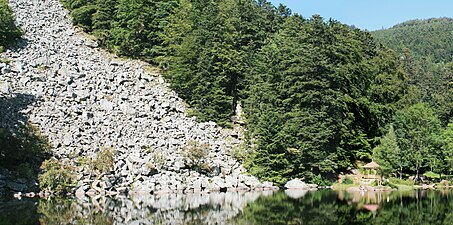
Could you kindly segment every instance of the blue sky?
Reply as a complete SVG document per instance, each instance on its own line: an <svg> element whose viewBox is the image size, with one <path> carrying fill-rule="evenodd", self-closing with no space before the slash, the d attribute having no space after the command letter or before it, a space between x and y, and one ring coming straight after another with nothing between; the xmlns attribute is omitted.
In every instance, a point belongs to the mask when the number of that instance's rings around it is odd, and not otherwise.
<svg viewBox="0 0 453 225"><path fill-rule="evenodd" d="M327 19L332 18L346 24L353 25L359 28L369 30L377 30L383 28L389 28L396 24L412 19L423 19L437 17L453 17L453 0L268 0L276 6L281 3L289 7L295 13L301 14L305 18L310 17L314 14L318 14Z"/></svg>

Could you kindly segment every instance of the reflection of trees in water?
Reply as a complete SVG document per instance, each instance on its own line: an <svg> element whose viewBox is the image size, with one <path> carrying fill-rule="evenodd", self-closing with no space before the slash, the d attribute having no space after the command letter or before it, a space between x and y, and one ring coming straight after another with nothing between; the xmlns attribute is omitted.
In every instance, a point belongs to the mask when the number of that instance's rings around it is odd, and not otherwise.
<svg viewBox="0 0 453 225"><path fill-rule="evenodd" d="M4 201L0 199L0 225L26 225L37 224L38 218L38 214L36 214L37 207L35 203L37 201L30 199L22 199L21 201L17 200L11 201Z"/></svg>
<svg viewBox="0 0 453 225"><path fill-rule="evenodd" d="M316 192L310 192L305 196L298 199L294 199L289 197L283 193L277 193L273 196L259 199L245 208L241 215L234 219L235 224L308 224L312 225L337 224L344 225L363 224L390 225L405 224L448 225L453 224L453 192L414 191L405 193L401 192L394 192L385 194L376 211L369 211L362 206L373 203L370 198L355 202L351 200L355 197L347 194L340 199L336 192L328 191L318 191Z"/></svg>
<svg viewBox="0 0 453 225"><path fill-rule="evenodd" d="M158 196L139 196L108 198L102 197L81 199L40 199L36 208L35 201L25 199L24 205L16 204L17 208L0 206L0 224L32 224L41 224L45 225L56 224L164 224L226 224L249 225L259 224L294 225L322 225L326 224L353 225L401 225L406 224L425 225L451 225L453 220L453 192L449 191L442 192L438 191L398 192L389 193L380 204L376 211L369 211L361 206L374 203L366 199L355 202L351 200L355 197L346 192L341 199L337 192L325 190L307 193L302 197L289 196L283 192L231 193L197 194L190 194L186 195L178 194Z"/></svg>
<svg viewBox="0 0 453 225"><path fill-rule="evenodd" d="M40 215L39 222L43 225L52 225L57 224L61 225L66 224L95 224L104 225L113 224L113 218L108 216L102 209L98 207L88 203L80 204L77 201L69 199L57 199L41 199L39 202L38 212Z"/></svg>

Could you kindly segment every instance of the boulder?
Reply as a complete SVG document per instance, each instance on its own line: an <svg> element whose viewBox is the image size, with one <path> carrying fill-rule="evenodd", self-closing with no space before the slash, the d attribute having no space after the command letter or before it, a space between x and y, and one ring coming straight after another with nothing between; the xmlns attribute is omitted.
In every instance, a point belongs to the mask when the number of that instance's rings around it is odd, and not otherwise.
<svg viewBox="0 0 453 225"><path fill-rule="evenodd" d="M296 178L297 179L293 179L287 182L284 186L285 189L310 189L310 186L301 180Z"/></svg>

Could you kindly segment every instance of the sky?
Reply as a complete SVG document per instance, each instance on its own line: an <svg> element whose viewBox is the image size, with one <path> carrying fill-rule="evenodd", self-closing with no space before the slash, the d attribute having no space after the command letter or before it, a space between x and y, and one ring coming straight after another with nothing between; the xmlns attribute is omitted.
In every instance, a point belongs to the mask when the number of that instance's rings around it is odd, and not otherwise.
<svg viewBox="0 0 453 225"><path fill-rule="evenodd" d="M453 17L453 0L268 0L277 6L281 3L289 7L293 13L297 13L301 15L305 18L310 17L315 14L319 14L326 19L332 18L336 20L349 25L353 25L359 28L371 31L388 28L399 23L414 19L424 19L436 17Z"/></svg>

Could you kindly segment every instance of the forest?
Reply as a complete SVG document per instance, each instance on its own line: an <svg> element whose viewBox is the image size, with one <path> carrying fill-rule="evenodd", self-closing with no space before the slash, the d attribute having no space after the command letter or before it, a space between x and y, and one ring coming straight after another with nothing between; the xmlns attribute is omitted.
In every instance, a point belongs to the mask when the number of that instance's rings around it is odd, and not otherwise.
<svg viewBox="0 0 453 225"><path fill-rule="evenodd" d="M284 5L275 6L264 0L60 0L71 12L72 22L94 36L101 46L118 55L144 60L161 68L171 87L190 105L190 114L197 117L199 121L213 121L225 128L233 127L232 117L236 116L238 105L244 108L246 140L240 150L240 158L250 173L262 179L281 184L292 178L300 177L309 182L326 185L335 180L337 175L357 167L359 163L374 160L381 164L386 176L418 176L427 172L449 175L453 173L453 77L452 46L448 39L453 21L447 18L406 22L389 29L370 33L342 23L316 15L309 17L294 14ZM8 41L9 34L1 34L1 41Z"/></svg>

